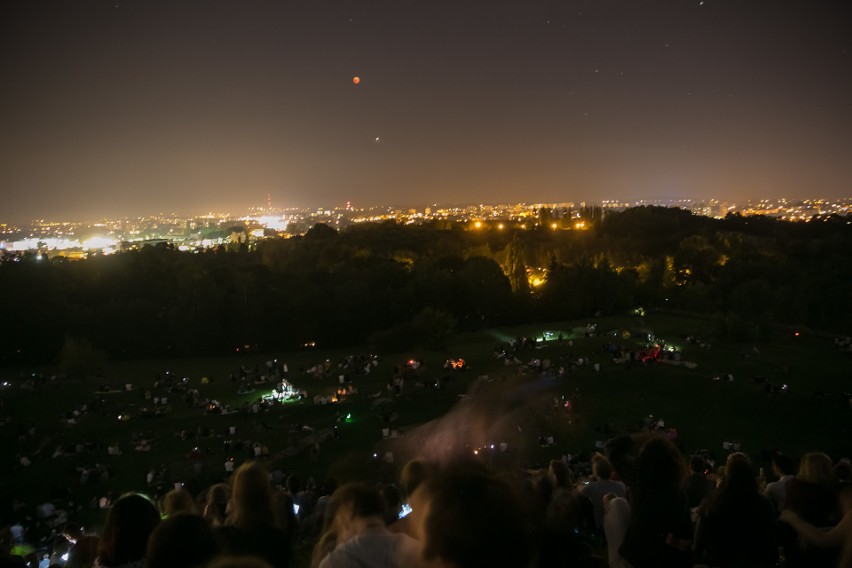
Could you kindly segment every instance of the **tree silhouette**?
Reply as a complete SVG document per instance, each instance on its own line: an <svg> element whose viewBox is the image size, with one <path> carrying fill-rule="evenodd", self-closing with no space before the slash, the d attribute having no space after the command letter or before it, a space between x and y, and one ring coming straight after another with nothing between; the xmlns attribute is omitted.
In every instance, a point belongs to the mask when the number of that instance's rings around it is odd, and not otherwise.
<svg viewBox="0 0 852 568"><path fill-rule="evenodd" d="M507 247L506 254L506 263L503 268L505 273L509 279L512 291L516 294L521 295L529 295L529 284L526 271L526 260L525 247L516 231Z"/></svg>

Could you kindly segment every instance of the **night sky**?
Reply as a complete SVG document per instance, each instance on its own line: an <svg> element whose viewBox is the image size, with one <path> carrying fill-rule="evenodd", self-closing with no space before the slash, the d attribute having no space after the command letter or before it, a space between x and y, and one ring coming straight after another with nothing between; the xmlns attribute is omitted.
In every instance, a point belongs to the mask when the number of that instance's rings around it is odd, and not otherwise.
<svg viewBox="0 0 852 568"><path fill-rule="evenodd" d="M846 1L686 0L505 1L173 0L55 1L7 0L0 9L0 117L0 222L170 213L243 212L271 196L273 207L397 205L448 203L545 202L672 197L765 198L843 197L852 195L852 17Z"/></svg>

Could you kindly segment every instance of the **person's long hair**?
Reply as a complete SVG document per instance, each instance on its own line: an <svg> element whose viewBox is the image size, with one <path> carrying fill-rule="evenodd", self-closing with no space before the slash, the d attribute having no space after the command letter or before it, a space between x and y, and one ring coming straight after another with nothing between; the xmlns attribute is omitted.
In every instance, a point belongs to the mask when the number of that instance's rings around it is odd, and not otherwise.
<svg viewBox="0 0 852 568"><path fill-rule="evenodd" d="M831 489L835 489L837 484L837 478L831 458L823 452L809 452L802 457L798 473L795 478Z"/></svg>
<svg viewBox="0 0 852 568"><path fill-rule="evenodd" d="M203 516L212 527L220 526L224 524L227 513L227 505L230 498L230 487L224 483L220 483L210 487L206 497L206 503L203 510Z"/></svg>
<svg viewBox="0 0 852 568"><path fill-rule="evenodd" d="M339 500L329 498L327 506L325 510L322 529L319 537L313 547L310 568L317 568L322 560L335 548L338 536L336 530L335 520L340 503Z"/></svg>
<svg viewBox="0 0 852 568"><path fill-rule="evenodd" d="M678 491L686 475L686 466L685 461L671 441L657 436L644 443L636 461L636 492L645 496L653 496L666 495Z"/></svg>
<svg viewBox="0 0 852 568"><path fill-rule="evenodd" d="M163 498L161 504L161 510L164 516L170 517L180 513L187 513L196 514L198 513L195 501L190 493L183 489L175 489L167 493Z"/></svg>
<svg viewBox="0 0 852 568"><path fill-rule="evenodd" d="M107 517L104 527L103 534L99 544L97 557L102 566L115 567L130 562L146 558L146 549L149 537L161 520L159 512L151 500L139 494L131 493L122 496L113 505Z"/></svg>
<svg viewBox="0 0 852 568"><path fill-rule="evenodd" d="M709 500L708 507L711 512L741 508L751 505L760 498L755 471L749 458L745 453L737 452L730 455L727 460L725 469L726 473L714 495Z"/></svg>
<svg viewBox="0 0 852 568"><path fill-rule="evenodd" d="M231 507L226 520L226 524L246 529L263 526L274 526L275 522L271 501L272 497L271 487L267 470L260 462L253 461L241 465L234 474L231 501Z"/></svg>

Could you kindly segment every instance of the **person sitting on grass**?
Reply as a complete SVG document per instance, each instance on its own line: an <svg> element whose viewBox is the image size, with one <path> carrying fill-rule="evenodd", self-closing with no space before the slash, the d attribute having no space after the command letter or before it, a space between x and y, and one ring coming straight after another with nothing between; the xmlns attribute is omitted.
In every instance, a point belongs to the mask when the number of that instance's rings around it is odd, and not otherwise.
<svg viewBox="0 0 852 568"><path fill-rule="evenodd" d="M434 475L434 467L430 463L420 459L411 459L403 467L400 473L400 489L402 493L402 497L410 507L410 500L419 486L426 480ZM418 513L412 509L409 513L393 522L388 527L391 532L401 532L416 538L415 529Z"/></svg>
<svg viewBox="0 0 852 568"><path fill-rule="evenodd" d="M821 452L809 452L802 457L798 474L788 483L785 504L785 508L790 508L804 520L817 526L827 526L832 525L836 522L838 515L836 495L837 485L837 479L832 460L829 456Z"/></svg>
<svg viewBox="0 0 852 568"><path fill-rule="evenodd" d="M209 488L206 496L206 503L201 514L207 522L213 527L218 527L223 525L226 518L228 502L230 498L230 487L224 483L220 483L214 485Z"/></svg>
<svg viewBox="0 0 852 568"><path fill-rule="evenodd" d="M751 461L744 453L736 452L727 457L726 476L716 492L702 503L695 535L695 550L697 554L705 557L711 566L730 567L774 568L777 558L777 545L775 531L775 511L770 501L760 493Z"/></svg>
<svg viewBox="0 0 852 568"><path fill-rule="evenodd" d="M834 526L840 518L837 502L837 481L833 463L829 456L821 452L809 452L802 457L797 475L788 483L785 504L785 509L789 509L805 522L818 527L827 527ZM788 524L782 522L779 529L781 534L781 543L785 551L788 565L794 568L798 567L817 568L834 566L835 560L833 551L808 546L803 548L797 540L797 536Z"/></svg>
<svg viewBox="0 0 852 568"><path fill-rule="evenodd" d="M69 556L67 562L67 566L71 567L80 566L91 566L96 558L100 539L97 536L85 533L82 527L77 523L67 523L63 530L63 535L69 544Z"/></svg>
<svg viewBox="0 0 852 568"><path fill-rule="evenodd" d="M715 488L713 483L704 472L707 468L706 460L701 455L692 455L689 461L689 474L684 482L683 487L687 502L687 507L691 510L696 508L708 497L713 493Z"/></svg>
<svg viewBox="0 0 852 568"><path fill-rule="evenodd" d="M764 495L770 499L777 511L781 511L785 506L788 483L793 479L796 471L796 467L792 458L778 452L773 458L772 463L772 469L778 480L767 484Z"/></svg>
<svg viewBox="0 0 852 568"><path fill-rule="evenodd" d="M150 536L147 548L147 568L199 568L206 565L218 552L217 544L211 527L200 515L187 513L181 513L170 516L156 527Z"/></svg>
<svg viewBox="0 0 852 568"><path fill-rule="evenodd" d="M144 568L146 564L146 550L149 536L161 521L160 514L153 502L141 494L130 493L122 496L114 503L107 517L93 568Z"/></svg>
<svg viewBox="0 0 852 568"><path fill-rule="evenodd" d="M266 467L261 462L247 462L239 467L234 475L231 504L224 526L218 527L215 532L220 547L224 554L236 556L257 556L269 563L274 568L286 568L290 563L291 552L290 535L276 525L272 504L272 490Z"/></svg>
<svg viewBox="0 0 852 568"><path fill-rule="evenodd" d="M612 465L609 459L599 452L592 457L592 470L594 478L580 488L580 493L589 499L593 508L594 519L596 530L602 531L603 527L604 506L603 497L610 493L622 498L626 498L626 487L622 481L611 480L612 472Z"/></svg>
<svg viewBox="0 0 852 568"><path fill-rule="evenodd" d="M198 514L198 510L192 495L186 490L182 488L180 489L174 489L170 491L162 498L161 510L165 518L182 513L194 514Z"/></svg>
<svg viewBox="0 0 852 568"><path fill-rule="evenodd" d="M619 526L617 531L624 541L620 544L611 543L620 556L619 560L633 566L692 567L692 525L682 487L686 474L686 464L679 451L669 439L656 434L642 434L629 437L616 438L607 443L610 459L629 489L629 507L623 507L619 501L615 506L619 512L629 510L630 514L620 516L627 523L626 527ZM639 454L632 459L628 453L639 444ZM607 532L607 542L614 540ZM617 502L619 498L611 498L610 502Z"/></svg>
<svg viewBox="0 0 852 568"><path fill-rule="evenodd" d="M792 526L803 541L808 544L819 548L834 549L840 549L839 556L838 568L852 568L852 484L844 484L840 489L838 499L843 515L839 523L834 527L826 531L805 521L796 513L789 509L782 511L780 518Z"/></svg>
<svg viewBox="0 0 852 568"><path fill-rule="evenodd" d="M412 508L418 512L418 534L422 547L422 565L431 568L476 568L486 566L513 568L525 568L531 559L530 525L526 508L512 485L484 472L464 467L458 467L429 479L417 490L412 500Z"/></svg>
<svg viewBox="0 0 852 568"><path fill-rule="evenodd" d="M364 568L388 568L417 566L419 555L419 543L407 535L399 533L392 533L387 530L384 520L386 509L385 503L377 489L362 483L350 483L337 489L331 498L330 509L334 513L329 530L334 536L335 547L318 563L319 568L343 568L353 566Z"/></svg>

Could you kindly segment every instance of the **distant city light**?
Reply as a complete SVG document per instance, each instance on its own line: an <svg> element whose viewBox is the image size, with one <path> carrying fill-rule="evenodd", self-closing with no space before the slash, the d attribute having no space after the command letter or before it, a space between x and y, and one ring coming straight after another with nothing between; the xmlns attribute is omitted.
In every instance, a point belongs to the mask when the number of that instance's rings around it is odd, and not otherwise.
<svg viewBox="0 0 852 568"><path fill-rule="evenodd" d="M557 231L561 229L589 230L595 227L590 220L581 216L582 208L590 207L586 202L477 204L442 206L438 204L417 208L382 206L354 207L349 203L336 207L273 209L268 199L264 206L251 208L247 215L232 215L228 213L208 213L198 216L179 216L174 213L83 222L63 220L35 220L28 226L17 226L0 222L0 260L21 261L26 252L39 252L34 258L50 259L60 256L70 260L86 259L90 254L106 254L164 245L180 251L194 252L221 247L228 248L243 244L251 248L264 239L303 234L316 224L325 224L339 229L365 222L393 222L404 225L426 223L436 220L463 224L471 230L485 231L491 228L502 231L509 229L527 230L539 226ZM852 197L832 201L817 199L791 200L778 198L735 202L717 200L666 199L625 201L619 200L602 200L599 206L604 216L636 206L678 207L697 215L720 219L732 213L743 217L761 216L788 222L807 222L811 221L852 223ZM538 221L541 208L551 210L553 217L543 224ZM728 259L722 255L717 264L725 265Z"/></svg>
<svg viewBox="0 0 852 568"><path fill-rule="evenodd" d="M541 286L546 282L547 278L547 271L541 268L537 268L527 267L527 279L529 286L533 288L537 288Z"/></svg>
<svg viewBox="0 0 852 568"><path fill-rule="evenodd" d="M82 248L89 250L101 250L109 248L113 248L118 245L118 241L112 238L97 236L96 237L92 237L82 242Z"/></svg>
<svg viewBox="0 0 852 568"><path fill-rule="evenodd" d="M277 231L285 231L290 221L284 219L280 217L268 216L257 217L257 222L261 224L270 229Z"/></svg>

